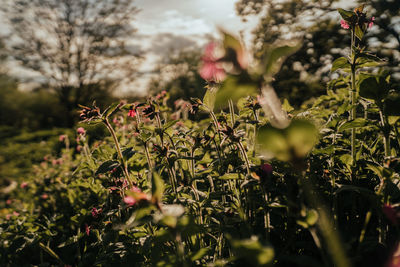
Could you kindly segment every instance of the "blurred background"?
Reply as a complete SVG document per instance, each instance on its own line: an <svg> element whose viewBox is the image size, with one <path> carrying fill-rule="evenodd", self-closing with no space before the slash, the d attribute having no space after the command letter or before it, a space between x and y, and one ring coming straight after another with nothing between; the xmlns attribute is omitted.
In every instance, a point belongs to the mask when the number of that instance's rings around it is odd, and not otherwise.
<svg viewBox="0 0 400 267"><path fill-rule="evenodd" d="M0 185L14 179L22 179L34 164L42 161L44 156L61 148L58 139L59 134L71 133L78 122L78 104L89 105L94 101L102 108L120 99L136 102L162 90L169 91L171 103L180 98L203 97L205 83L197 72L204 45L219 38L219 28L240 37L254 58L259 57L269 44L287 39L300 38L304 41L302 48L284 63L273 84L279 97L288 99L289 103L297 108L312 102L313 98L326 92L326 85L331 78L330 69L332 60L349 53L348 48L350 40L345 30L340 28L340 18L336 11L338 7L351 9L365 1L304 0L120 0L2 0L0 10ZM382 58L395 83L399 84L400 36L400 0L370 0L366 6L367 13L375 18L375 24L368 34L368 50Z"/></svg>

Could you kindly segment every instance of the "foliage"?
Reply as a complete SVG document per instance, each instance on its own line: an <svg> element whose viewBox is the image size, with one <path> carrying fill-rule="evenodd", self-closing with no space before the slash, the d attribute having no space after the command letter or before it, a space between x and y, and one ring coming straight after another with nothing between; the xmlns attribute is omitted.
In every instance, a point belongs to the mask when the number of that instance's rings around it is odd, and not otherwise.
<svg viewBox="0 0 400 267"><path fill-rule="evenodd" d="M326 95L321 96L303 110L296 110L286 101L281 103L271 84L277 78L286 58L299 49L299 42L277 43L258 59L250 63L240 41L225 32L220 46L224 53L219 57L208 57L206 69L224 71L225 80L215 81L213 75L207 75L207 91L203 98L193 98L190 105L167 106L168 92L163 92L140 103L114 103L104 110L96 106L83 106L80 115L83 124L76 132L76 145L71 143L72 137L60 136L61 153L46 159L33 169L29 177L16 188L8 187L0 192L4 200L0 228L1 265L130 266L381 266L395 264L400 237L398 206L400 202L399 173L400 169L399 150L399 90L384 70L372 72L364 67L380 66L380 60L368 52L362 41L372 20L360 7L352 11L339 9L352 41L349 55L333 64L337 77L329 82ZM93 141L94 133L88 132L92 126L107 130L109 135ZM194 117L181 116L189 110L194 113Z"/></svg>

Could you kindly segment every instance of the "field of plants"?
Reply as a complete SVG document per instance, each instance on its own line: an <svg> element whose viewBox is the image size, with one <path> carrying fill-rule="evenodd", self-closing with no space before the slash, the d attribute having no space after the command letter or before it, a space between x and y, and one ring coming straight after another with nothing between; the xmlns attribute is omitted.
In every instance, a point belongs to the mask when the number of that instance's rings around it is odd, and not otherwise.
<svg viewBox="0 0 400 267"><path fill-rule="evenodd" d="M350 35L349 54L334 61L330 70L337 75L328 83L325 94L300 109L294 109L286 99L280 101L272 84L284 61L300 48L303 40L292 40L269 46L259 59L252 59L239 40L223 31L221 41L206 45L199 72L208 85L204 98L181 99L168 106L170 93L164 90L142 102L118 102L102 110L95 104L81 107L80 122L74 131L57 132L58 138L49 138L53 148L28 172L23 174L24 181L11 181L1 187L0 220L0 266L298 266L311 267L332 266L341 267L374 266L391 267L400 266L400 158L400 88L394 87L381 59L369 52L363 37L375 21L360 7L353 10L338 9L342 19L339 23ZM17 149L24 149L23 142Z"/></svg>

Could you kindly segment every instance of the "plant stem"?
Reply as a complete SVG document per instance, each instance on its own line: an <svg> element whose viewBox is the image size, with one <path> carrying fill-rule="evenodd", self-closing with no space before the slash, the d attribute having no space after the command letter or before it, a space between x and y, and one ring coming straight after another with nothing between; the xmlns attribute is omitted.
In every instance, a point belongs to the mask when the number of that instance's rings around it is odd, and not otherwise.
<svg viewBox="0 0 400 267"><path fill-rule="evenodd" d="M354 29L352 29L351 34L351 53L350 58L352 59L351 70L351 84L350 93L351 103L350 120L354 120L356 117L356 81L355 56L353 47L355 47L355 34ZM356 161L356 143L355 145L356 139L356 135L355 128L351 128L351 155L353 166L355 165Z"/></svg>
<svg viewBox="0 0 400 267"><path fill-rule="evenodd" d="M115 132L108 120L108 118L105 118L104 121L103 121L110 133L113 139L118 155L119 158L123 167L123 171L126 179L132 188L134 187L134 184L131 179L129 174L127 164L122 154L122 153L117 137Z"/></svg>

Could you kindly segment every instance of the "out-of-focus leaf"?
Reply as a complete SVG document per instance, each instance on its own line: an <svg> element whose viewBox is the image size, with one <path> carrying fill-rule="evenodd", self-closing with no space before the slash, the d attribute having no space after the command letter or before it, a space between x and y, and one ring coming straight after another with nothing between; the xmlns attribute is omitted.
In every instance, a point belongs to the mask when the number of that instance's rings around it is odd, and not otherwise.
<svg viewBox="0 0 400 267"><path fill-rule="evenodd" d="M215 107L218 108L222 107L226 105L229 99L230 99L234 102L238 101L241 98L247 96L256 94L257 90L257 86L250 78L245 75L238 76L229 76L224 82L221 88L217 91L216 96L215 103Z"/></svg>
<svg viewBox="0 0 400 267"><path fill-rule="evenodd" d="M274 249L270 246L264 246L255 238L251 238L253 239L230 240L231 245L234 252L235 259L236 258L246 262L250 266L266 266L272 263L274 256Z"/></svg>
<svg viewBox="0 0 400 267"><path fill-rule="evenodd" d="M112 104L103 112L103 117L106 118L107 118L117 111L118 107L119 107L120 103L117 102Z"/></svg>
<svg viewBox="0 0 400 267"><path fill-rule="evenodd" d="M290 41L286 44L279 45L272 47L271 47L266 51L263 59L264 73L265 74L269 76L272 76L276 74L280 69L283 63L286 59L289 56L293 54L299 50L303 44L302 42L297 40L292 40L294 41Z"/></svg>
<svg viewBox="0 0 400 267"><path fill-rule="evenodd" d="M289 161L294 158L304 158L317 142L319 134L317 128L310 122L306 120L293 120L287 128L283 129L278 129L271 126L267 126L260 128L257 140L261 146L261 148L266 156L272 156L283 161Z"/></svg>
<svg viewBox="0 0 400 267"><path fill-rule="evenodd" d="M203 104L211 110L209 111L213 111L216 98L216 96L218 89L217 87L210 87L212 88L208 88L203 98Z"/></svg>
<svg viewBox="0 0 400 267"><path fill-rule="evenodd" d="M362 79L360 83L359 84L359 92L360 96L377 101L379 101L386 97L387 94L390 88L384 77L378 76L367 76L366 78Z"/></svg>

